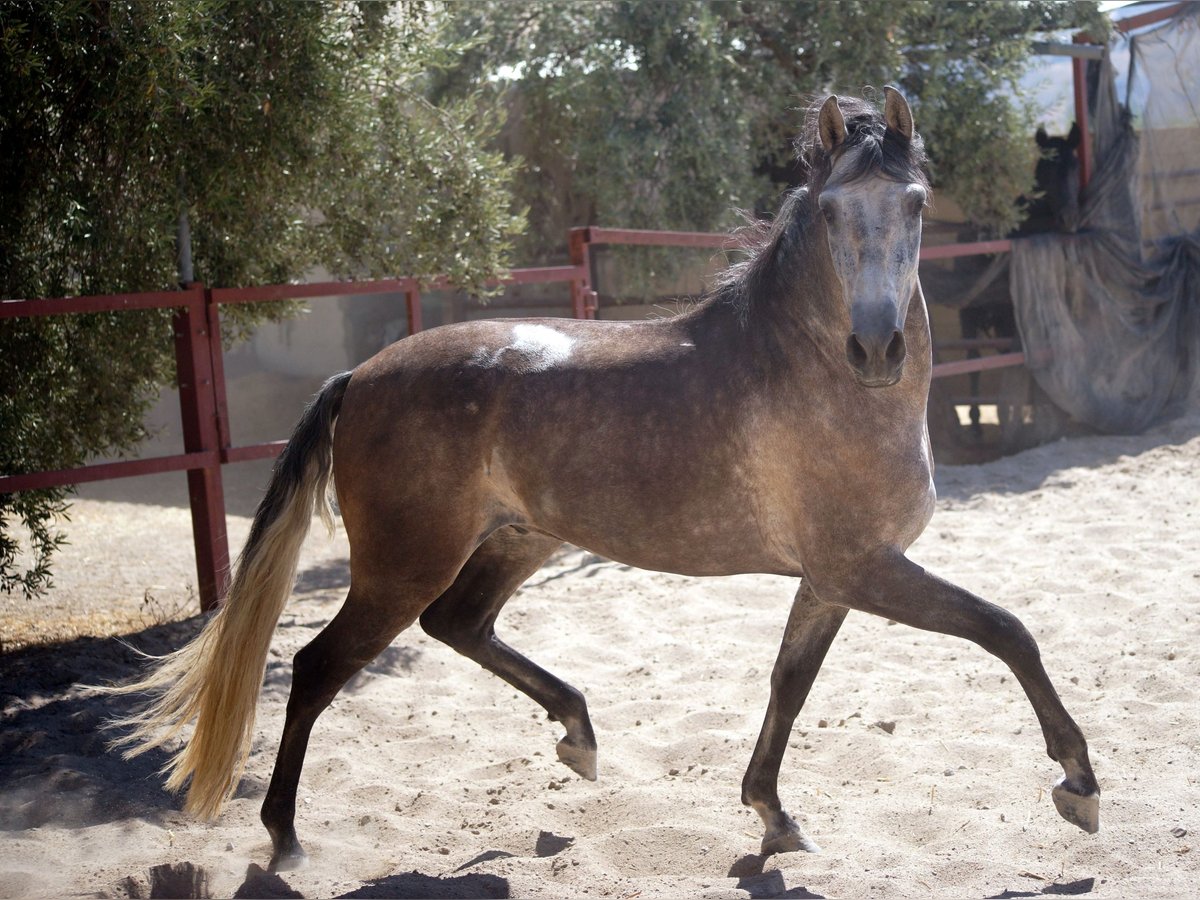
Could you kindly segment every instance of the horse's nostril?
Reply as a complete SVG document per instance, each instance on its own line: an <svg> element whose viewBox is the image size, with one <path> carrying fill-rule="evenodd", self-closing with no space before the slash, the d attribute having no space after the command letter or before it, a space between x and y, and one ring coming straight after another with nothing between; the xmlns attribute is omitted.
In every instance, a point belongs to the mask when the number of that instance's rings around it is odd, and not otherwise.
<svg viewBox="0 0 1200 900"><path fill-rule="evenodd" d="M851 333L847 342L847 357L850 363L857 369L862 369L866 364L868 360L868 353L859 340L856 334Z"/></svg>
<svg viewBox="0 0 1200 900"><path fill-rule="evenodd" d="M906 347L903 335L898 329L894 333L885 353L885 359L890 363L897 364L903 361L906 355Z"/></svg>

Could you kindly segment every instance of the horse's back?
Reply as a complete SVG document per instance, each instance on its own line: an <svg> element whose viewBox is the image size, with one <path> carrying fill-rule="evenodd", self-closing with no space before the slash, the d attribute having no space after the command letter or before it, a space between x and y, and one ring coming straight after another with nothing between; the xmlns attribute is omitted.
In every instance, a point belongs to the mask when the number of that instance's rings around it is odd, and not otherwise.
<svg viewBox="0 0 1200 900"><path fill-rule="evenodd" d="M609 323L540 319L483 321L433 330L396 343L356 370L344 400L335 443L336 474L343 513L350 518L376 516L380 506L419 511L424 522L473 511L473 526L485 531L506 523L527 526L643 567L713 573L731 570L723 559L736 543L742 571L779 569L782 563L757 549L762 541L744 431L728 380L696 344L686 320Z"/></svg>

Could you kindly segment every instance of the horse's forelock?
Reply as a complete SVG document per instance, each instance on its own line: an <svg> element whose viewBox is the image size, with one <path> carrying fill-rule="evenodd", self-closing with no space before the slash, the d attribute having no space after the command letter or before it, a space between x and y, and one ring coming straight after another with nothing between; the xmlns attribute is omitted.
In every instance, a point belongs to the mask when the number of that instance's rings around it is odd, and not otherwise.
<svg viewBox="0 0 1200 900"><path fill-rule="evenodd" d="M819 113L827 97L819 97L810 104L806 113L804 126L796 144L797 153L808 172L807 186L815 193L819 193L832 171L835 158L845 158L847 166L838 176L844 180L852 181L877 173L896 181L916 183L930 189L925 167L927 162L923 141L916 132L910 140L888 129L882 112L872 103L858 98L838 96L838 102L846 127L846 139L833 155L825 151L819 132Z"/></svg>

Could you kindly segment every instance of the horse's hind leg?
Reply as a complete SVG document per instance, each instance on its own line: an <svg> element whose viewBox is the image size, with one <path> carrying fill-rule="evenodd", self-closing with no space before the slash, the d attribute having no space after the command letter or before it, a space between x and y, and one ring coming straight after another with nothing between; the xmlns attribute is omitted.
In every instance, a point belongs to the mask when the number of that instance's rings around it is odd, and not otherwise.
<svg viewBox="0 0 1200 900"><path fill-rule="evenodd" d="M1046 743L1048 755L1062 766L1064 773L1051 794L1057 809L1066 820L1091 834L1099 829L1099 788L1089 761L1087 745L1081 731L1065 709L1043 668L1037 643L1018 618L1007 611L933 575L896 552L856 566L848 587L837 589L836 599L822 586L822 595L853 608L871 612L917 628L966 638L1002 660L1013 672L1036 712Z"/></svg>
<svg viewBox="0 0 1200 900"><path fill-rule="evenodd" d="M771 695L764 722L742 785L742 802L756 810L763 820L766 830L761 847L763 855L798 850L813 852L819 850L782 807L778 794L778 774L794 721L804 703L828 649L847 613L845 608L824 603L816 597L806 581L802 581L793 604L771 680Z"/></svg>
<svg viewBox="0 0 1200 900"><path fill-rule="evenodd" d="M431 636L442 641L532 698L567 730L557 747L559 759L587 780L596 780L596 743L584 696L579 691L540 667L497 638L493 625L506 601L562 542L538 533L522 533L512 528L503 528L492 534L472 555L453 584L419 617L423 629Z"/></svg>
<svg viewBox="0 0 1200 900"><path fill-rule="evenodd" d="M271 870L294 868L304 864L306 857L296 834L294 824L297 789L310 734L315 721L349 679L385 649L396 636L413 622L429 600L436 595L444 583L423 590L416 586L397 585L397 591L377 598L352 583L342 609L317 636L296 654L293 665L293 676L285 723L273 773L261 811L261 818L272 839L273 847Z"/></svg>

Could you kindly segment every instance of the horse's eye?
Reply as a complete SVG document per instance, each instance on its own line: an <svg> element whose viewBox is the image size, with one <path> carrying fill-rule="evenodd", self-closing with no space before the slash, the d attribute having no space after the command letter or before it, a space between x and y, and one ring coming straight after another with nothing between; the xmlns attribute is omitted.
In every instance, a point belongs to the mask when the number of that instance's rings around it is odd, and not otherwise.
<svg viewBox="0 0 1200 900"><path fill-rule="evenodd" d="M914 187L908 190L907 194L908 208L911 215L918 218L923 212L927 198L927 194L918 188Z"/></svg>
<svg viewBox="0 0 1200 900"><path fill-rule="evenodd" d="M834 220L834 214L832 208L827 205L821 207L821 212L826 222L831 224Z"/></svg>

